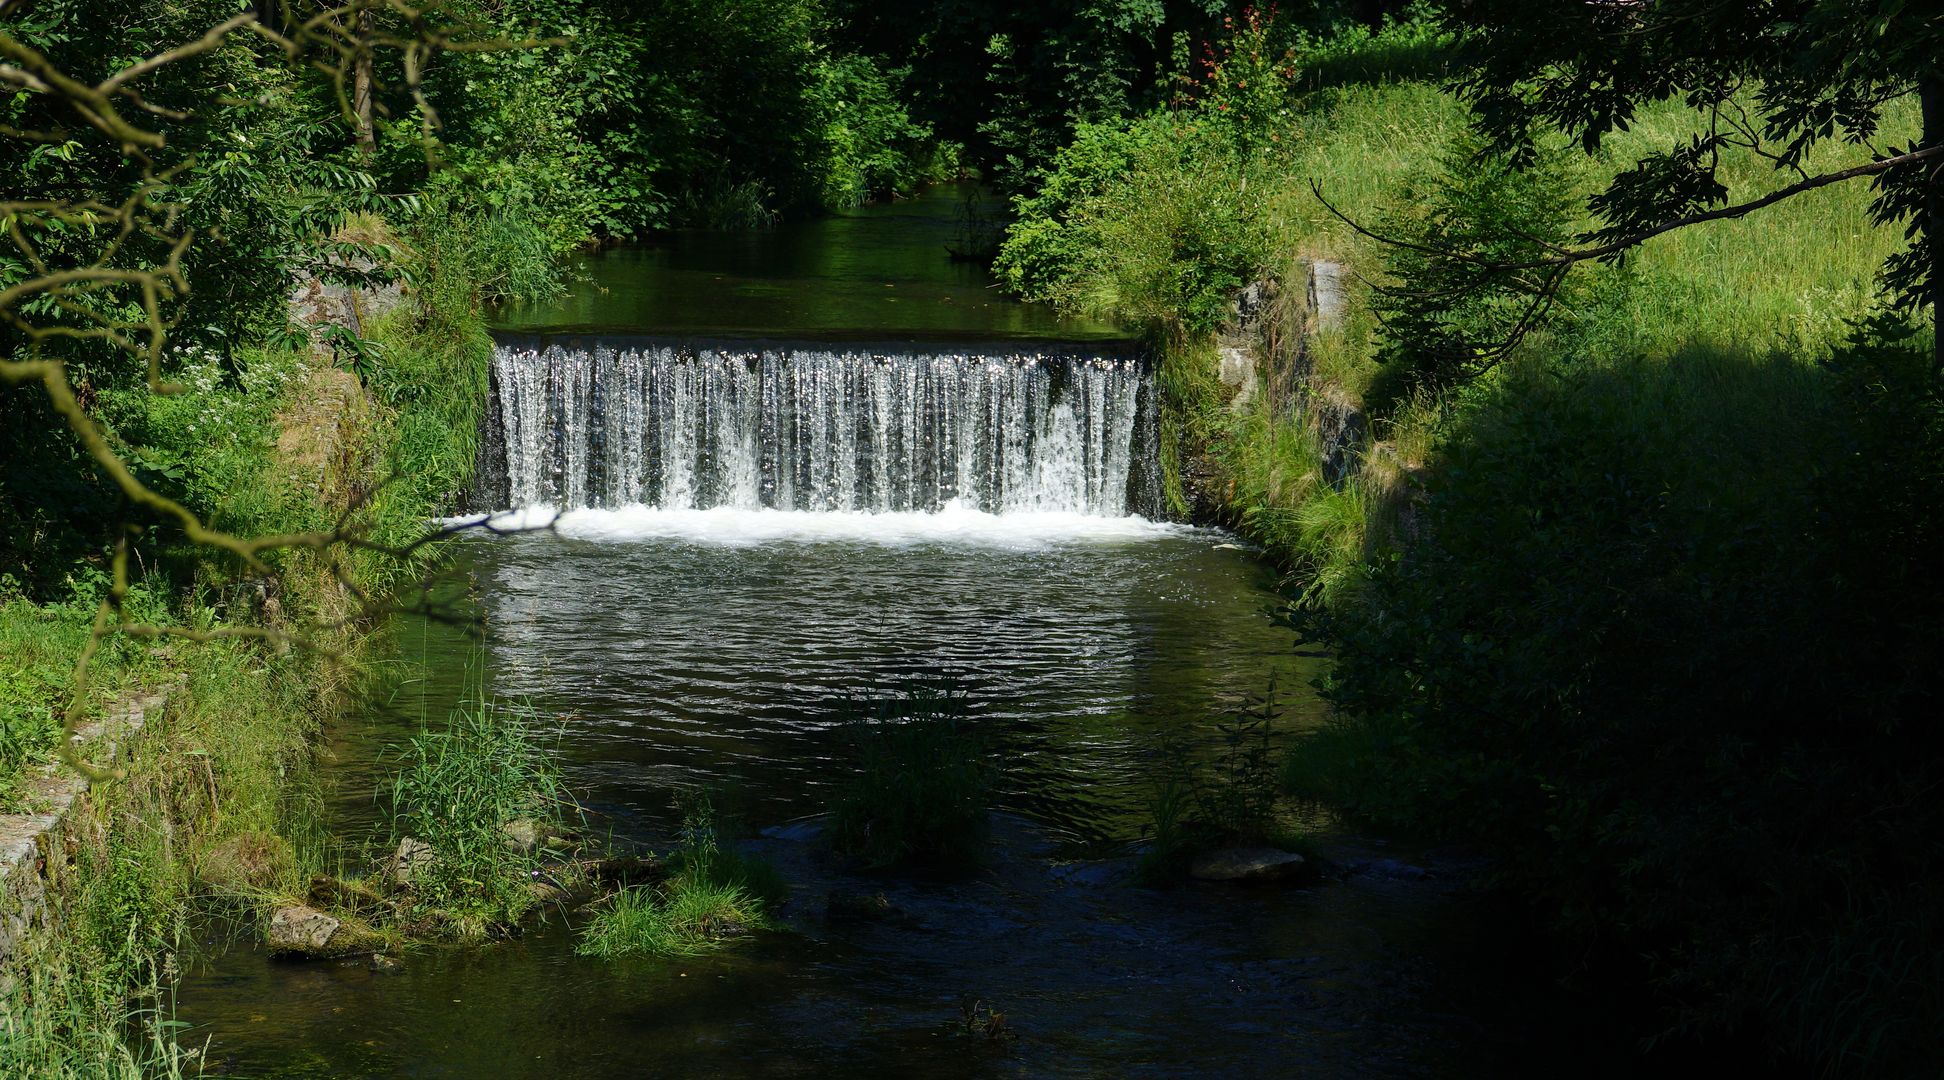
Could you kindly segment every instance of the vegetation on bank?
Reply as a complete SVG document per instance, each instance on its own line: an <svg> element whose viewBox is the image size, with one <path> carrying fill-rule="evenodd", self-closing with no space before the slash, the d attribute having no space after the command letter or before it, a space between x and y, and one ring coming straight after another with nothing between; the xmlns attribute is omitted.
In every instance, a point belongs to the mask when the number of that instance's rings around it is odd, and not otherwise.
<svg viewBox="0 0 1944 1080"><path fill-rule="evenodd" d="M12 1076L73 1077L164 1075L181 1066L166 1002L183 924L191 912L250 922L278 897L300 895L307 872L323 851L308 776L314 734L323 718L316 694L333 676L317 669L321 659L297 653L274 656L247 644L217 642L158 656L146 649L122 662L119 678L132 684L165 669L173 676L167 703L120 760L128 779L101 785L74 809L66 834L74 841L71 863L54 866L49 896L59 933L24 937L8 962L11 976L0 996L0 1071ZM0 624L64 640L81 637L87 614L53 613L13 600L0 607Z"/></svg>
<svg viewBox="0 0 1944 1080"><path fill-rule="evenodd" d="M1750 199L1923 142L1917 94L1883 92L1866 145L1807 138L1783 160L1719 139L1696 161L1659 158L1803 91L1732 84L1714 114L1644 91L1591 154L1537 124L1530 149L1515 159L1478 134L1445 80L1465 82L1490 38L1454 37L1519 5L1432 6L1414 17L1320 37L1246 16L1171 107L1080 129L1019 209L997 265L1013 289L1084 313L1139 321L1157 338L1184 458L1205 447L1203 498L1292 569L1292 625L1337 656L1323 689L1336 710L1284 763L1290 791L1396 830L1460 842L1495 856L1492 882L1535 914L1582 963L1566 980L1591 996L1625 986L1653 991L1642 1035L1744 1036L1827 1072L1908 1072L1932 1058L1940 985L1937 770L1922 733L1937 696L1940 588L1926 547L1942 519L1933 320L1913 320L1876 275L1907 265L1907 237L1863 183L1818 186L1743 217L1666 231L1614 260L1581 263L1531 319L1535 285L1479 266L1539 266L1626 213L1661 221L1656 184L1708 165L1723 191L1694 195L1696 208ZM1247 331L1259 368L1255 399L1232 406L1213 379L1213 338L1234 322L1237 289L1265 277L1282 286ZM1347 309L1327 326L1307 304L1309 264L1343 263ZM1609 38L1566 36L1544 47L1606 49ZM1534 25L1583 17L1577 7L1533 14Z"/></svg>
<svg viewBox="0 0 1944 1080"><path fill-rule="evenodd" d="M155 126L118 140L81 123L51 94L20 92L6 103L9 250L0 267L6 322L0 338L0 642L0 787L10 811L24 810L19 777L55 758L68 714L89 720L135 689L168 687L168 704L72 813L73 863L49 865L53 931L22 944L0 1002L0 1072L36 1076L165 1074L184 1065L165 1008L177 941L192 916L251 928L281 904L303 899L326 858L310 771L315 735L352 675L368 623L395 587L423 576L433 551L410 547L469 475L487 352L478 267L508 268L479 206L382 182L324 81L277 62L277 47L239 30L215 48L155 67L139 82ZM237 15L234 5L55 4L6 13L7 62L42 63L91 84ZM357 543L295 544L254 554L191 541L171 504L203 527L236 537L325 532ZM115 464L82 444L79 430L100 434ZM292 317L322 299L330 318ZM86 682L76 680L76 657L92 655ZM53 362L61 377L45 384L33 373ZM109 630L90 655L97 619ZM63 287L61 274L101 286ZM548 268L551 251L524 253Z"/></svg>

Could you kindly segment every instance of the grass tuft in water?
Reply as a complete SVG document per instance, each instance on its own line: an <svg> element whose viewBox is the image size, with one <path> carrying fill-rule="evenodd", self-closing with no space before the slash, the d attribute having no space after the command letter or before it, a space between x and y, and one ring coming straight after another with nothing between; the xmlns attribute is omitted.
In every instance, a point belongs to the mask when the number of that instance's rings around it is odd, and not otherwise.
<svg viewBox="0 0 1944 1080"><path fill-rule="evenodd" d="M866 704L848 726L858 767L834 792L828 829L834 849L878 869L907 865L938 869L962 868L979 862L987 835L987 811L995 774L984 742L966 722L964 699L948 692L922 688Z"/></svg>
<svg viewBox="0 0 1944 1080"><path fill-rule="evenodd" d="M399 751L400 767L391 787L393 845L408 837L429 845L434 855L411 866L411 889L422 904L442 911L463 937L494 923L511 921L533 902L528 886L537 855L514 842L507 828L521 822L541 834L558 834L563 797L532 711L484 700L455 710L444 729L424 729Z"/></svg>
<svg viewBox="0 0 1944 1080"><path fill-rule="evenodd" d="M669 860L677 872L663 883L635 886L621 890L584 930L575 950L581 954L606 959L634 955L684 956L705 953L747 933L774 927L769 911L787 896L787 886L769 863L719 843L720 821L711 795L704 790L681 800L684 818L680 847Z"/></svg>
<svg viewBox="0 0 1944 1080"><path fill-rule="evenodd" d="M634 955L686 956L706 952L734 938L771 925L761 903L740 886L719 884L684 875L661 886L646 885L630 887L615 895L613 902L588 925L575 949L581 954L606 959Z"/></svg>

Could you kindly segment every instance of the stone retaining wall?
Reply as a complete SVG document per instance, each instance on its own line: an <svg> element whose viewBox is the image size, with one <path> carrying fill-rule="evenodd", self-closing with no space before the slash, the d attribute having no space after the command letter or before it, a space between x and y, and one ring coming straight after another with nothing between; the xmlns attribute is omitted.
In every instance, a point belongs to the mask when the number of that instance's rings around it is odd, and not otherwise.
<svg viewBox="0 0 1944 1080"><path fill-rule="evenodd" d="M72 845L78 840L73 831L91 785L89 780L59 760L31 771L22 788L30 812L0 816L0 966L4 966L26 937L52 928L56 909L49 892L58 886L59 871L70 862ZM168 699L169 688L143 693L117 705L105 718L82 727L74 738L79 751L96 765L105 766L126 756L150 715L157 715Z"/></svg>

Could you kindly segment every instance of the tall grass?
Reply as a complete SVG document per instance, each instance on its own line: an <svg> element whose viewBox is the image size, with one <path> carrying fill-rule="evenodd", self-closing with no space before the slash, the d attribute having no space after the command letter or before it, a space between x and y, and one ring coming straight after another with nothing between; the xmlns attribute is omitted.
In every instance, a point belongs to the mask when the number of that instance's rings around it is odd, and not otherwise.
<svg viewBox="0 0 1944 1080"><path fill-rule="evenodd" d="M537 856L509 842L508 825L517 822L531 823L542 832L557 831L564 799L542 739L544 732L532 711L487 699L464 704L452 712L442 727L426 727L396 752L399 766L390 788L393 845L408 837L430 845L433 857L411 868L411 890L418 904L437 911L459 937L481 937L491 925L510 922L534 902L528 884Z"/></svg>
<svg viewBox="0 0 1944 1080"><path fill-rule="evenodd" d="M13 976L0 992L0 1075L41 1080L174 1080L195 1073L195 1049L180 1046L176 1038L181 1026L170 1017L165 987L153 976L141 989L138 1002L131 1002L126 987L81 965L61 950L42 947L13 958Z"/></svg>

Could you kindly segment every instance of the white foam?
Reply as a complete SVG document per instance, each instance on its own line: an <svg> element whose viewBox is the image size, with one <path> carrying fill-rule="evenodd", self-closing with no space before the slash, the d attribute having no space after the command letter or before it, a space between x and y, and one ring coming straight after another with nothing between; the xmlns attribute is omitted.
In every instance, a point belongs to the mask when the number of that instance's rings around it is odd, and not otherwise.
<svg viewBox="0 0 1944 1080"><path fill-rule="evenodd" d="M745 508L667 509L638 505L609 509L557 510L546 505L496 513L483 518L492 531L542 530L551 523L556 533L571 538L605 542L674 541L700 545L743 547L777 543L845 543L900 547L929 544L1026 550L1055 546L1139 542L1198 533L1193 527L1132 516L1100 516L1066 512L1012 512L994 515L953 502L936 512L808 512ZM481 522L482 515L446 519L448 526Z"/></svg>

